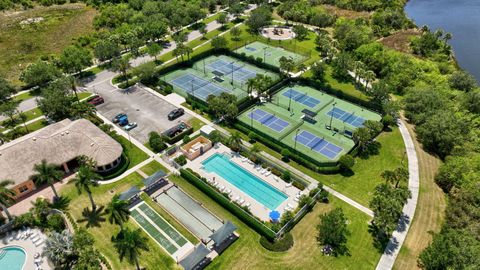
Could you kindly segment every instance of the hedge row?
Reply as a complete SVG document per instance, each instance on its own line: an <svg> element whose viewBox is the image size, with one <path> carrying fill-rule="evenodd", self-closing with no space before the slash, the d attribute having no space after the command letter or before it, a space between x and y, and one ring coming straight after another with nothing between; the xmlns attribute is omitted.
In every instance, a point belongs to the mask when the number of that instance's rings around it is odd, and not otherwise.
<svg viewBox="0 0 480 270"><path fill-rule="evenodd" d="M179 141L183 139L185 136L193 133L193 128L191 127L171 138L167 136L164 136L166 142L171 145L174 144Z"/></svg>
<svg viewBox="0 0 480 270"><path fill-rule="evenodd" d="M316 172L327 173L333 174L334 173L338 173L340 169L336 162L329 162L321 163L317 161L309 156L295 150L291 147L262 132L258 130L253 130L247 125L239 121L234 122L234 127L238 130L247 135L252 131L256 134L254 139L279 153L284 149L288 149L290 153L289 158L306 167Z"/></svg>
<svg viewBox="0 0 480 270"><path fill-rule="evenodd" d="M99 175L103 178L100 180L107 180L112 179L118 176L119 176L125 172L130 164L130 159L123 153L122 152L121 160L121 164L116 168L112 171L107 172L103 173L99 173Z"/></svg>
<svg viewBox="0 0 480 270"><path fill-rule="evenodd" d="M224 196L213 189L207 184L189 171L184 169L180 169L180 173L183 178L195 186L233 214L260 234L272 242L275 238L275 233L258 220L253 217L237 205L233 203L228 199Z"/></svg>

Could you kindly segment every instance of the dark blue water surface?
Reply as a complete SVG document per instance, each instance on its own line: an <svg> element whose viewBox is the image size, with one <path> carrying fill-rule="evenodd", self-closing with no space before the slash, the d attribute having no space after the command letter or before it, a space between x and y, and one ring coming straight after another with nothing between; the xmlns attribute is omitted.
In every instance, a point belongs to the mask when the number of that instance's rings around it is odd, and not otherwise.
<svg viewBox="0 0 480 270"><path fill-rule="evenodd" d="M480 0L410 0L406 5L405 10L407 14L418 26L428 25L432 31L440 28L452 34L454 38L449 42L453 46L456 58L460 66L476 77L477 81L480 81Z"/></svg>

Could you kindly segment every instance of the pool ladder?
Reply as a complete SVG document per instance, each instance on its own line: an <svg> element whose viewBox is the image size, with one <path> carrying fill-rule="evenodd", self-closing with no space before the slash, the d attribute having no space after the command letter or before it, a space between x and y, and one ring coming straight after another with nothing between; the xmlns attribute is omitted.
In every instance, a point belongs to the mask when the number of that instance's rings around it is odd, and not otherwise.
<svg viewBox="0 0 480 270"><path fill-rule="evenodd" d="M7 252L5 249L2 249L0 252L0 261L4 256L5 258L5 256Z"/></svg>

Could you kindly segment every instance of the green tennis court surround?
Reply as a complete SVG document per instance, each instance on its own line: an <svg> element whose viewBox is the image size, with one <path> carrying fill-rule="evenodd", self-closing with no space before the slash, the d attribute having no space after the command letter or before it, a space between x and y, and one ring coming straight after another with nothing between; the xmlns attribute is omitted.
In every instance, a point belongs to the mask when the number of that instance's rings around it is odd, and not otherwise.
<svg viewBox="0 0 480 270"><path fill-rule="evenodd" d="M280 58L283 57L290 58L294 60L294 62L298 64L309 58L300 54L289 51L282 48L272 46L261 42L256 41L246 45L237 49L235 52L241 54L245 54L245 55L263 59L265 63L278 67L280 67Z"/></svg>

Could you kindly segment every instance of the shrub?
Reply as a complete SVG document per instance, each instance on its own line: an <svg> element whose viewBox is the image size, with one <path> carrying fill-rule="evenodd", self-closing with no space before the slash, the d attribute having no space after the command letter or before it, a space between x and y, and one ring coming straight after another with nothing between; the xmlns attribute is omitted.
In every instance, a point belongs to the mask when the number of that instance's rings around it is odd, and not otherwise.
<svg viewBox="0 0 480 270"><path fill-rule="evenodd" d="M282 216L280 222L281 225L283 226L288 223L288 222L294 218L294 215L292 211L285 211Z"/></svg>
<svg viewBox="0 0 480 270"><path fill-rule="evenodd" d="M256 62L261 63L263 63L263 58L261 57L257 57L256 60Z"/></svg>
<svg viewBox="0 0 480 270"><path fill-rule="evenodd" d="M283 235L283 237L272 242L270 241L266 238L262 236L260 239L260 244L265 248L268 250L276 252L283 252L288 250L293 246L294 242L293 236L288 232Z"/></svg>
<svg viewBox="0 0 480 270"><path fill-rule="evenodd" d="M353 157L351 155L347 154L345 155L344 155L339 159L339 163L340 167L343 171L348 171L352 168L355 163L355 161Z"/></svg>
<svg viewBox="0 0 480 270"><path fill-rule="evenodd" d="M248 133L248 136L250 140L250 142L254 142L256 138L256 136L255 132L252 131Z"/></svg>
<svg viewBox="0 0 480 270"><path fill-rule="evenodd" d="M189 135L185 135L183 138L183 143L186 144L190 142L192 140Z"/></svg>
<svg viewBox="0 0 480 270"><path fill-rule="evenodd" d="M57 232L61 232L62 231L66 228L65 223L65 222L62 215L60 214L53 214L49 216L47 222L47 227L52 230Z"/></svg>
<svg viewBox="0 0 480 270"><path fill-rule="evenodd" d="M304 184L302 182L298 181L293 181L292 184L293 186L301 190L304 190L305 188Z"/></svg>
<svg viewBox="0 0 480 270"><path fill-rule="evenodd" d="M291 152L287 149L285 148L281 150L282 160L285 161L289 161L290 153Z"/></svg>
<svg viewBox="0 0 480 270"><path fill-rule="evenodd" d="M179 156L174 159L176 163L180 165L181 166L185 165L187 162L187 161L184 155L181 155Z"/></svg>
<svg viewBox="0 0 480 270"><path fill-rule="evenodd" d="M285 181L289 183L291 182L291 175L290 171L286 170L285 170L282 175L281 178Z"/></svg>
<svg viewBox="0 0 480 270"><path fill-rule="evenodd" d="M280 177L282 174L282 172L274 167L271 168L271 173L276 176Z"/></svg>
<svg viewBox="0 0 480 270"><path fill-rule="evenodd" d="M158 153L164 150L167 146L162 137L156 132L150 132L149 135L149 144L151 148L152 148L154 152Z"/></svg>
<svg viewBox="0 0 480 270"><path fill-rule="evenodd" d="M318 197L318 201L321 201L325 203L329 203L329 192L327 190L323 189L322 190Z"/></svg>
<svg viewBox="0 0 480 270"><path fill-rule="evenodd" d="M382 125L383 123L384 129L385 129L391 126L395 125L395 118L392 116L388 114L382 117L384 118L381 119Z"/></svg>
<svg viewBox="0 0 480 270"><path fill-rule="evenodd" d="M299 200L299 206L297 207L301 208L306 205L309 204L310 204L314 201L313 200L310 196L302 195L301 196Z"/></svg>

